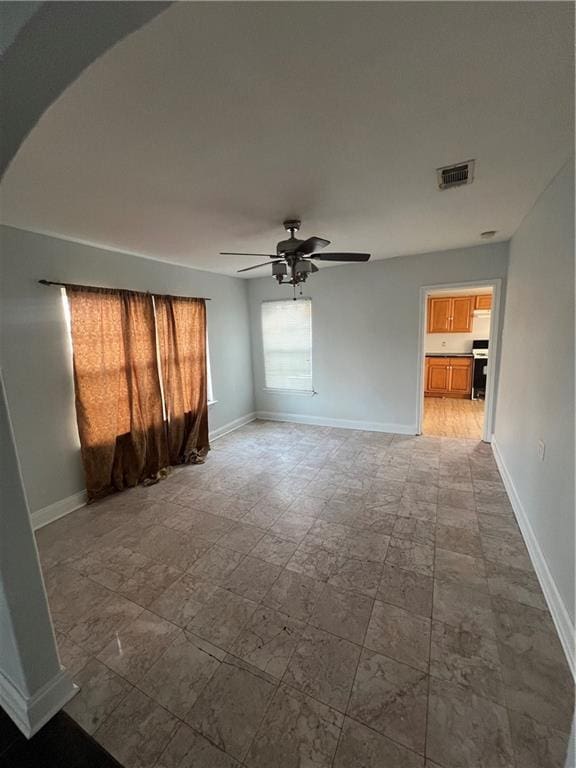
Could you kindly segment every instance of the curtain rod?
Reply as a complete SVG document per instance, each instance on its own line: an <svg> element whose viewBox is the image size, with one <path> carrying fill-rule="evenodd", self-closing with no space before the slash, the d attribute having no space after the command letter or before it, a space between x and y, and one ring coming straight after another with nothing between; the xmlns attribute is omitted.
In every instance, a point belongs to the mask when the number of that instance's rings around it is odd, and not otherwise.
<svg viewBox="0 0 576 768"><path fill-rule="evenodd" d="M37 283L47 286L57 286L64 287L83 288L88 289L95 288L99 290L128 290L126 289L117 289L99 288L95 286L90 286L52 281L41 279ZM127 292L161 296L169 296L175 298L192 298L200 300L208 301L212 298L185 296L173 296L169 294L162 294L149 292L135 291L129 291Z"/></svg>

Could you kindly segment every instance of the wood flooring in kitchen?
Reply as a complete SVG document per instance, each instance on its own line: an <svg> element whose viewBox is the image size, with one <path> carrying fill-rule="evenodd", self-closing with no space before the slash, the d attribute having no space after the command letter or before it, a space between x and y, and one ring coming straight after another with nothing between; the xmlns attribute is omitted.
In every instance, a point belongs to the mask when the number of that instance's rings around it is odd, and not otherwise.
<svg viewBox="0 0 576 768"><path fill-rule="evenodd" d="M430 397L424 397L424 408L423 434L431 436L481 439L482 435L485 404L483 400L476 400L452 398Z"/></svg>

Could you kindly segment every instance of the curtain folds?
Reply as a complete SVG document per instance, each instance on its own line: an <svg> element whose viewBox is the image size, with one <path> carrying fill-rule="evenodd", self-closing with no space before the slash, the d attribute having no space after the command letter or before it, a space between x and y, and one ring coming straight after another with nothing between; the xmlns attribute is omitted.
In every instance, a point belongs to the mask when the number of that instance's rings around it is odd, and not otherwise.
<svg viewBox="0 0 576 768"><path fill-rule="evenodd" d="M155 302L159 355L166 414L169 458L171 464L192 463L202 463L209 450L208 424L206 342L206 305L204 300L167 296L157 296Z"/></svg>
<svg viewBox="0 0 576 768"><path fill-rule="evenodd" d="M166 433L163 417L161 389L157 361L156 338L153 302L151 296L124 291L67 287L74 358L74 375L77 419L89 501L157 476L169 463Z"/></svg>
<svg viewBox="0 0 576 768"><path fill-rule="evenodd" d="M126 291L65 286L69 304L73 347L76 411L88 497L90 502L112 492L160 478L170 464L201 463L209 450L208 431L206 345L206 309L205 300L143 294Z"/></svg>

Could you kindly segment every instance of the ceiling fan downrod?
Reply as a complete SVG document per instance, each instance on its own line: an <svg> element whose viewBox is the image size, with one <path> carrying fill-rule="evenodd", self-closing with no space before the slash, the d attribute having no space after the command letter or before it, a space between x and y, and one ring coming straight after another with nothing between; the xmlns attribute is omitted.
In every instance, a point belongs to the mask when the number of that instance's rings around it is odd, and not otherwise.
<svg viewBox="0 0 576 768"><path fill-rule="evenodd" d="M294 233L300 230L301 225L301 221L297 219L288 219L283 222L283 225L286 231L290 232L290 239L296 239Z"/></svg>

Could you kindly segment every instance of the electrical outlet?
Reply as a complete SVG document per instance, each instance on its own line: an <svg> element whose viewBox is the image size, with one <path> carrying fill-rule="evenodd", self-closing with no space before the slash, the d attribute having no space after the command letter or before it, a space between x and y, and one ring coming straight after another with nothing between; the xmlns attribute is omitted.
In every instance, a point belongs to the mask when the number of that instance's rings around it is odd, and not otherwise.
<svg viewBox="0 0 576 768"><path fill-rule="evenodd" d="M544 461L546 448L545 443L543 440L539 440L538 443L538 458L542 461Z"/></svg>

